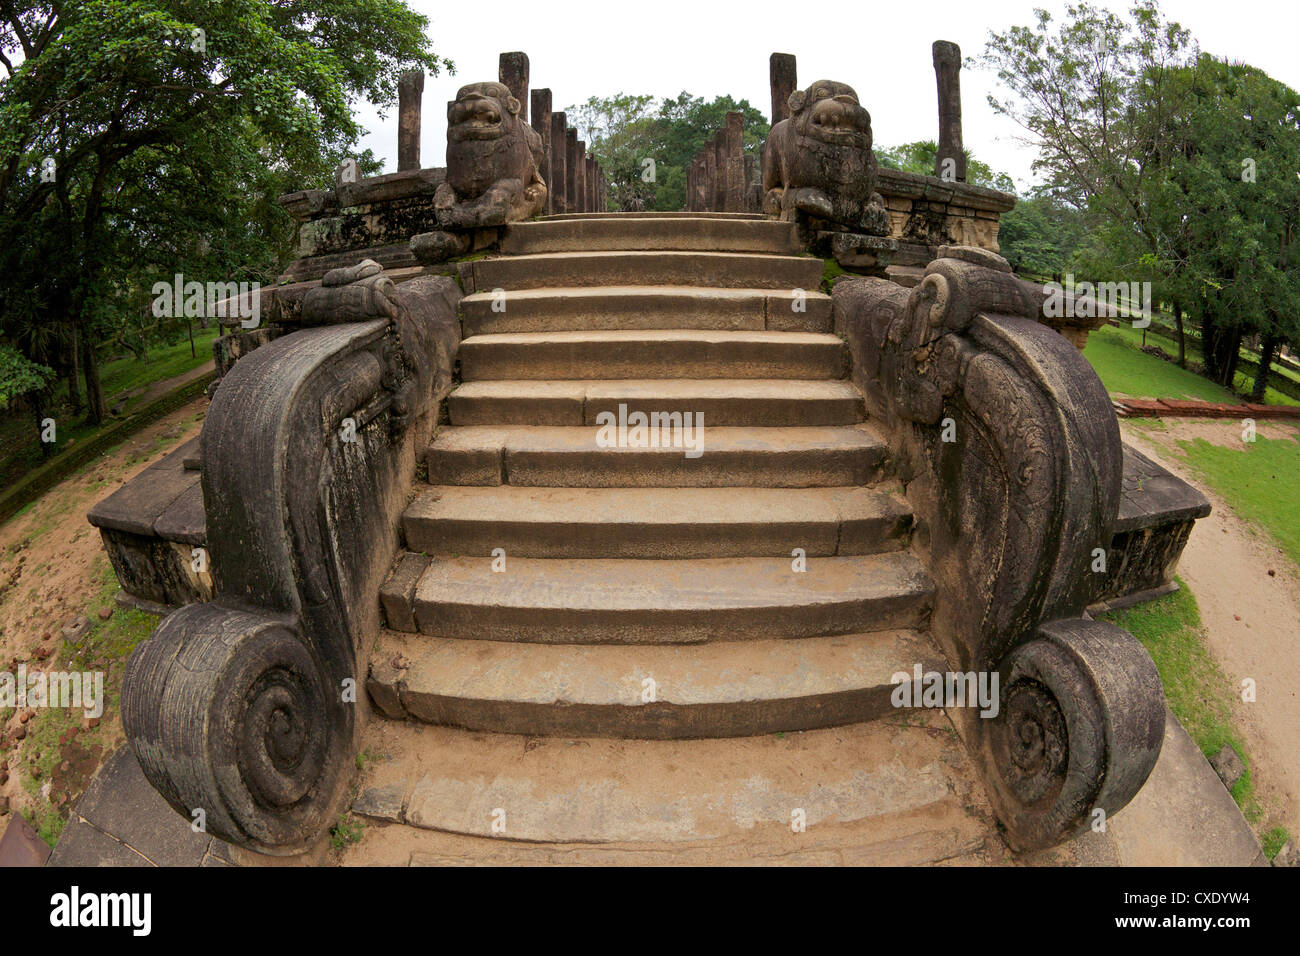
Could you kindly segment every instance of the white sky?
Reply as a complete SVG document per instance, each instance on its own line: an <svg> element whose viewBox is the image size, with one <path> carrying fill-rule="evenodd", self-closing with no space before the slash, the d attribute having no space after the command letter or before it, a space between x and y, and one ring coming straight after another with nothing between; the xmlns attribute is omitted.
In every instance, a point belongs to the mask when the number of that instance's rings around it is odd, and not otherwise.
<svg viewBox="0 0 1300 956"><path fill-rule="evenodd" d="M407 0L429 18L434 51L455 60L457 73L425 78L421 165L442 166L445 154L445 105L463 83L497 79L498 53L520 49L530 56L531 88L551 88L554 109L619 92L672 96L684 90L708 100L727 92L769 114L768 56L772 51L796 54L800 87L822 77L853 85L871 114L878 147L937 137L937 100L930 48L934 39L958 42L965 58L981 53L990 30L1032 24L1034 7L1047 7L1059 20L1066 0L922 0L915 2L848 0L805 7L797 0L724 5L708 0L573 0L498 0L489 7L445 0ZM1203 50L1253 65L1300 90L1300 1L1286 0L1164 0L1165 15L1188 28ZM1016 141L1019 127L991 111L985 97L995 88L993 75L978 69L962 69L964 144L980 159L1026 184L1034 150ZM369 135L361 142L385 160L385 172L396 169L396 108L381 120L373 105L361 103L357 112ZM1102 0L1097 5L1124 11L1129 0Z"/></svg>

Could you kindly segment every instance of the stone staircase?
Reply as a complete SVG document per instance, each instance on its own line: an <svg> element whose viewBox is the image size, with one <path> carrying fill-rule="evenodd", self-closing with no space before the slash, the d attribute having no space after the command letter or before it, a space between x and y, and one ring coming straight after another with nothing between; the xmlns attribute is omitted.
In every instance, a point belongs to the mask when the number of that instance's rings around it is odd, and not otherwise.
<svg viewBox="0 0 1300 956"><path fill-rule="evenodd" d="M508 227L501 257L474 261L461 275L472 287L462 304L461 383L425 456L427 477L402 516L405 549L380 594L388 626L372 653L368 690L385 719L371 724L367 746L387 756L361 785L390 787L402 828L375 839L369 862L407 862L419 841L412 827L468 836L571 845L617 844L642 862L657 844L728 847L723 858L812 847L790 824L797 811L812 824L850 827L849 845L877 848L875 862L924 862L956 856L982 844L985 828L967 810L982 799L959 742L945 718L891 707L892 674L944 667L926 632L934 586L909 547L912 515L891 470L885 442L865 418L820 284L822 260L797 254L791 226L747 214L563 215ZM622 447L599 441L603 413L626 418L636 412L702 414L702 453L691 458L682 447ZM894 857L881 849L900 839L912 849ZM438 859L472 851L425 848Z"/></svg>

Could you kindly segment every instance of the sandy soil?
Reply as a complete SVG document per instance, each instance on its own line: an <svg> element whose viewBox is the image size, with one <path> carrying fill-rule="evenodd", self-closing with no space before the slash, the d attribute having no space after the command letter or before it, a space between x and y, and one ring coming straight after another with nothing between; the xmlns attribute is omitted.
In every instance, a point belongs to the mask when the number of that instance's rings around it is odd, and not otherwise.
<svg viewBox="0 0 1300 956"><path fill-rule="evenodd" d="M61 628L102 596L108 563L98 531L86 522L87 510L177 445L199 433L208 401L199 399L159 420L54 488L26 510L0 526L0 669L15 672L19 662L52 670L77 669L77 665L61 662ZM97 727L82 730L77 740L59 741L67 746L67 780L50 781L58 787L54 797L60 805L71 805L103 757L111 753L121 736L120 717L110 708ZM23 714L0 714L0 755L0 796L10 798L11 812L0 816L0 830L35 799L22 788L18 768L27 762L29 738L18 739Z"/></svg>
<svg viewBox="0 0 1300 956"><path fill-rule="evenodd" d="M1196 598L1211 652L1238 689L1247 677L1256 681L1256 702L1235 701L1234 714L1244 735L1259 800L1268 815L1278 817L1292 833L1300 832L1300 627L1300 571L1264 532L1241 518L1188 468L1176 441L1200 438L1229 448L1241 448L1241 425L1235 421L1169 420L1163 430L1144 429L1122 422L1123 438L1202 490L1213 504L1213 514L1197 523L1179 565L1179 573ZM1260 421L1257 433L1270 439L1300 436L1300 425Z"/></svg>

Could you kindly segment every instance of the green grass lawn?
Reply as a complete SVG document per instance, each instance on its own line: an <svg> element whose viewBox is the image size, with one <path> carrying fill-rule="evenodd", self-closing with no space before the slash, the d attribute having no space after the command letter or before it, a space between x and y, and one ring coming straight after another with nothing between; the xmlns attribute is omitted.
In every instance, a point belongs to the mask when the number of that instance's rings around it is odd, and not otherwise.
<svg viewBox="0 0 1300 956"><path fill-rule="evenodd" d="M1266 530L1294 563L1300 565L1300 491L1296 488L1300 473L1300 430L1292 429L1292 437L1271 439L1258 435L1253 443L1242 442L1239 447L1224 447L1202 439L1177 441L1190 465L1242 517Z"/></svg>
<svg viewBox="0 0 1300 956"><path fill-rule="evenodd" d="M193 356L188 336L173 344L152 348L143 362L130 355L103 363L100 369L102 390L110 410L123 393L139 392L123 404L122 415L131 415L144 403L144 394L152 384L179 376L212 361L212 342L222 331L215 323L209 330L195 328ZM0 488L4 488L44 462L35 424L28 416L0 416ZM53 413L57 424L55 452L62 452L72 445L93 436L99 429L67 415L65 410ZM59 394L59 400L65 399L67 394Z"/></svg>
<svg viewBox="0 0 1300 956"><path fill-rule="evenodd" d="M1147 344L1159 347L1172 356L1177 356L1177 340L1175 330L1154 324L1145 330ZM1249 395L1254 383L1253 369L1238 370L1234 378L1234 388L1240 395ZM1300 400L1278 390L1271 385L1266 388L1265 404L1300 405ZM1186 356L1189 363L1199 363L1203 361L1199 336L1190 333L1185 336ZM1300 376L1275 361L1270 367L1269 382L1275 382L1281 376L1300 384ZM1125 326L1117 329L1137 346L1141 344L1142 330ZM1241 351L1243 357L1249 356L1253 360L1258 361L1259 357L1243 347Z"/></svg>
<svg viewBox="0 0 1300 956"><path fill-rule="evenodd" d="M1206 401L1236 404L1240 399L1228 390L1197 374L1140 351L1141 331L1127 327L1104 326L1090 334L1083 354L1091 363L1109 392L1136 398L1202 399Z"/></svg>
<svg viewBox="0 0 1300 956"><path fill-rule="evenodd" d="M187 337L174 344L157 347L149 351L144 362L130 355L106 363L101 369L101 382L106 400L110 402L120 393L148 387L154 383L180 375L206 364L212 360L212 342L222 331L215 323L208 329L194 328L194 356Z"/></svg>
<svg viewBox="0 0 1300 956"><path fill-rule="evenodd" d="M1251 759L1233 719L1232 704L1239 690L1216 663L1207 647L1196 599L1181 581L1179 591L1154 601L1101 616L1130 632L1143 644L1155 663L1161 677L1169 708L1207 757L1217 753L1225 744L1233 747L1248 768L1231 793L1249 821L1262 831L1261 838L1270 859L1289 837L1285 827L1270 826L1258 802L1250 769Z"/></svg>

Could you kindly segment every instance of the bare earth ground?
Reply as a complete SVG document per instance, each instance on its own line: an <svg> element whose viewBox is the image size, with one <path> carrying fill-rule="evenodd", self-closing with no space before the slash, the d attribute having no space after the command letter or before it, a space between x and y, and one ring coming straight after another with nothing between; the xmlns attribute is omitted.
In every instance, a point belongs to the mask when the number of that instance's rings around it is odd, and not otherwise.
<svg viewBox="0 0 1300 956"><path fill-rule="evenodd" d="M1300 832L1300 618L1300 571L1263 530L1240 518L1187 467L1177 441L1200 438L1228 448L1241 448L1241 425L1235 420L1168 420L1161 431L1121 422L1124 439L1203 491L1212 503L1213 513L1196 524L1180 563L1179 574L1197 599L1210 651L1235 685L1233 712L1253 759L1252 770L1259 801L1266 811L1279 815L1292 834ZM1260 421L1257 432L1266 439L1289 438L1300 432L1296 425ZM1240 686L1243 679L1254 678L1257 692L1254 704L1240 701Z"/></svg>
<svg viewBox="0 0 1300 956"><path fill-rule="evenodd" d="M50 670L84 670L85 662L63 662L61 627L102 599L110 570L98 531L85 520L88 509L173 448L199 433L208 400L200 399L159 420L67 480L0 527L0 670L14 672L18 663ZM117 708L108 707L98 727L84 727L58 742L66 759L49 781L57 790L46 797L66 806L76 799L98 765L123 739ZM8 781L0 786L0 796L10 797L11 812L0 817L0 833L17 812L42 801L22 787L19 767L29 765L34 735L25 735L45 715L34 715L22 740L16 738L22 715L0 708L0 766L7 764Z"/></svg>

